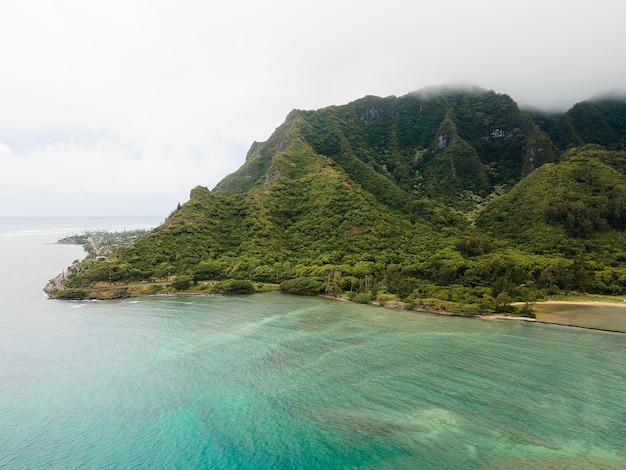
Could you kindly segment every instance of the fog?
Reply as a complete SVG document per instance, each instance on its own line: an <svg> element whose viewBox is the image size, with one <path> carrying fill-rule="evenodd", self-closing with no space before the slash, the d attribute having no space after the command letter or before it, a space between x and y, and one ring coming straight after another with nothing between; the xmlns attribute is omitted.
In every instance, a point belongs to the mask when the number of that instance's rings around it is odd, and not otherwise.
<svg viewBox="0 0 626 470"><path fill-rule="evenodd" d="M608 92L626 92L626 56L619 51L626 42L625 3L617 1L541 2L534 0L512 4L493 1L440 0L436 2L386 1L233 1L229 2L117 0L105 2L23 0L0 5L0 102L0 216L81 215L167 215L197 185L211 187L242 164L251 142L266 140L292 109L312 109L347 103L366 95L403 95L423 87L463 83L510 94L520 105L562 111L579 101Z"/></svg>

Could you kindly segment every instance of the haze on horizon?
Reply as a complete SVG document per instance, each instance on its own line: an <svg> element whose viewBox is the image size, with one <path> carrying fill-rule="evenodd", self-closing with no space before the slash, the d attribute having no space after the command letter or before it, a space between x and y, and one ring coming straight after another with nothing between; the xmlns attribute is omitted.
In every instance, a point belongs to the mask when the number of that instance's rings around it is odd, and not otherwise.
<svg viewBox="0 0 626 470"><path fill-rule="evenodd" d="M26 0L0 5L0 101L0 216L167 215L197 185L211 187L242 164L251 142L266 140L292 109L313 109L347 103L366 95L399 96L429 86L463 83L508 94L522 106L563 111L577 102L608 92L626 93L626 55L618 53L626 41L626 3L617 0L541 1L514 2L443 0L417 3L399 0L384 2L345 0L305 2L235 0L217 5L198 0L160 1L135 0L100 2Z"/></svg>

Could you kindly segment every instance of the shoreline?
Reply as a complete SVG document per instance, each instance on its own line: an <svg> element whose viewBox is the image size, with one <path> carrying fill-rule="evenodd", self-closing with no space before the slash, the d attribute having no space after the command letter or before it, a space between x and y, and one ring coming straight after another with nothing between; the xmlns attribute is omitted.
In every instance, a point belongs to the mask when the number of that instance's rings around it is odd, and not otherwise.
<svg viewBox="0 0 626 470"><path fill-rule="evenodd" d="M599 331L614 333L626 334L626 331L607 328L603 328L553 321L548 321L534 318L493 313L478 314L446 311L415 307L411 309L406 309L400 304L386 304L374 301L368 304L374 306L411 312L429 314L442 316L472 318L490 321L511 321L525 323L534 323ZM584 301L550 300L538 302L542 305L568 305L591 306L602 306L626 308L626 301L617 302L584 300ZM125 298L179 295L198 295L202 296L217 295L228 295L226 294L213 294L209 292L182 292L144 293L146 292L122 295L118 297L101 298L96 300L111 300ZM55 278L49 281L44 290L50 299L63 300L79 300L83 301L95 299L77 299L55 297L52 291L54 287L58 287L58 282L62 275L60 274ZM340 295L336 296L325 294L320 294L315 297L347 302L352 302L348 297ZM516 302L511 305L523 305L523 302ZM278 290L269 292L284 294ZM240 294L228 294L232 295L242 295Z"/></svg>
<svg viewBox="0 0 626 470"><path fill-rule="evenodd" d="M551 321L540 320L536 318L525 317L500 314L475 314L451 312L442 310L432 310L416 308L410 309L404 309L398 305L388 305L377 303L372 303L368 305L386 308L404 310L408 312L422 313L442 316L471 318L475 319L491 321L510 321L524 323L532 323L555 326L577 328L581 329L613 333L626 334L626 331L612 329L578 325ZM541 304L551 304L597 306L613 306L626 308L626 302L592 301L548 301L541 302ZM325 298L335 300L350 302L349 298L342 296L318 295L317 297ZM512 305L518 304L523 305L523 302L517 302Z"/></svg>
<svg viewBox="0 0 626 470"><path fill-rule="evenodd" d="M626 331L614 329L580 325L554 321L543 320L535 318L509 316L498 314L488 314L479 316L486 320L494 320L515 321L533 323L537 323L547 325L576 328L588 330L607 332L613 333L626 334ZM539 302L542 305L562 305L595 306L602 306L622 308L626 308L626 302L594 301L587 300L583 301L573 301L551 300ZM512 305L523 305L523 302L517 302Z"/></svg>
<svg viewBox="0 0 626 470"><path fill-rule="evenodd" d="M527 317L506 315L502 314L475 314L451 312L440 310L433 310L414 308L405 311L444 316L451 316L477 319L491 321L508 321L524 323L531 323L554 326L575 328L588 330L622 334L626 334L626 331L604 328L571 324L567 323L543 320ZM594 301L547 301L541 302L541 304L566 305L605 306L626 308L626 302ZM401 307L396 305L384 305L373 303L369 305L387 308L401 309ZM338 300L351 301L344 297L341 298L324 295L320 295L323 297ZM512 303L523 305L523 301L518 303Z"/></svg>

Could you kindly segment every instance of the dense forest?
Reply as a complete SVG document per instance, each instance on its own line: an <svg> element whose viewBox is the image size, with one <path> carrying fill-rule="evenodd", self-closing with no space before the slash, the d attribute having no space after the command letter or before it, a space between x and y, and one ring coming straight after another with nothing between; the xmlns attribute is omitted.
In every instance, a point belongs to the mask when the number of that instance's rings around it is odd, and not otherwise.
<svg viewBox="0 0 626 470"><path fill-rule="evenodd" d="M162 225L130 246L120 249L104 260L86 259L55 294L59 297L102 297L173 291L249 292L271 283L290 293L345 295L357 302L401 300L404 305L471 313L512 311L512 301L531 302L557 292L626 293L626 99L606 97L579 103L561 115L521 110L509 96L479 89L465 90L443 89L412 93L402 97L366 97L349 104L312 111L294 110L266 142L253 144L242 167L222 180L211 192L200 185L191 191L190 200L178 207Z"/></svg>

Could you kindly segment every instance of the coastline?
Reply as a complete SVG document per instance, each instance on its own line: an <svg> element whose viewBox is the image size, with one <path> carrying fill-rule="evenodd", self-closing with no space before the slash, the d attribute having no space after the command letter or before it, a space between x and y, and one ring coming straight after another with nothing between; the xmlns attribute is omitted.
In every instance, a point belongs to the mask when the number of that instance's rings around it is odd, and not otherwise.
<svg viewBox="0 0 626 470"><path fill-rule="evenodd" d="M493 313L466 313L415 307L408 310L403 303L386 303L373 301L369 305L406 311L444 316L451 316L480 319L491 321L511 321L527 323L535 323L616 333L626 334L626 329L616 329L577 324L571 321L560 321L553 319L544 319ZM67 300L108 300L149 296L180 295L224 295L219 293L185 291L157 292L151 293L144 289L150 285L141 283L127 286L109 286L101 291L102 296L76 297L58 297L56 290L62 287L59 281L63 278L61 273L46 285L44 291L50 299ZM593 307L603 306L610 307L626 308L626 300L612 302L604 300L595 301L591 300L572 301L566 300L548 300L537 303L541 305L569 305ZM347 302L352 302L348 297L340 295L336 296L325 294L320 294L316 297ZM511 305L523 305L523 302L516 302ZM266 292L273 292L282 293L278 289ZM233 296L242 294L229 294Z"/></svg>
<svg viewBox="0 0 626 470"><path fill-rule="evenodd" d="M437 315L463 317L491 321L510 321L524 323L531 323L564 327L576 328L590 330L613 333L626 334L626 331L618 329L596 327L557 321L526 317L501 314L475 314L451 312L440 310L432 310L420 308L414 308L406 311ZM595 307L600 306L626 308L626 302L592 301L571 301L549 300L541 302L542 305L574 305ZM376 303L372 303L371 305L389 308L402 309L397 305L387 305ZM320 297L349 301L347 298L341 298L324 295ZM524 305L523 301L512 305Z"/></svg>
<svg viewBox="0 0 626 470"><path fill-rule="evenodd" d="M541 312L535 312L538 318L523 318L523 319L498 315L487 315L485 319L504 320L513 320L533 322L542 324L576 328L615 333L626 334L626 328L618 326L614 327L603 327L586 324L571 318L567 320L560 321L558 318L552 318L557 315ZM558 305L569 306L592 307L606 307L619 309L626 309L626 305L625 300L612 301L600 300L596 301L590 300L549 300L536 303L542 306ZM520 305L524 303L515 303L512 305ZM626 310L623 313L626 317Z"/></svg>
<svg viewBox="0 0 626 470"><path fill-rule="evenodd" d="M394 304L388 305L374 302L369 305L387 308L407 310L405 311L410 312L423 313L444 316L451 316L477 319L491 321L509 321L525 323L532 323L555 326L576 328L613 333L626 334L624 330L578 325L569 323L543 320L535 318L498 314L475 314L452 312L441 310L433 310L421 308L403 309L400 305ZM590 301L564 301L556 300L552 301L548 300L540 304L564 305L605 306L626 308L626 302ZM350 302L347 297L341 296L320 295L317 297ZM524 305L520 302L515 304Z"/></svg>

